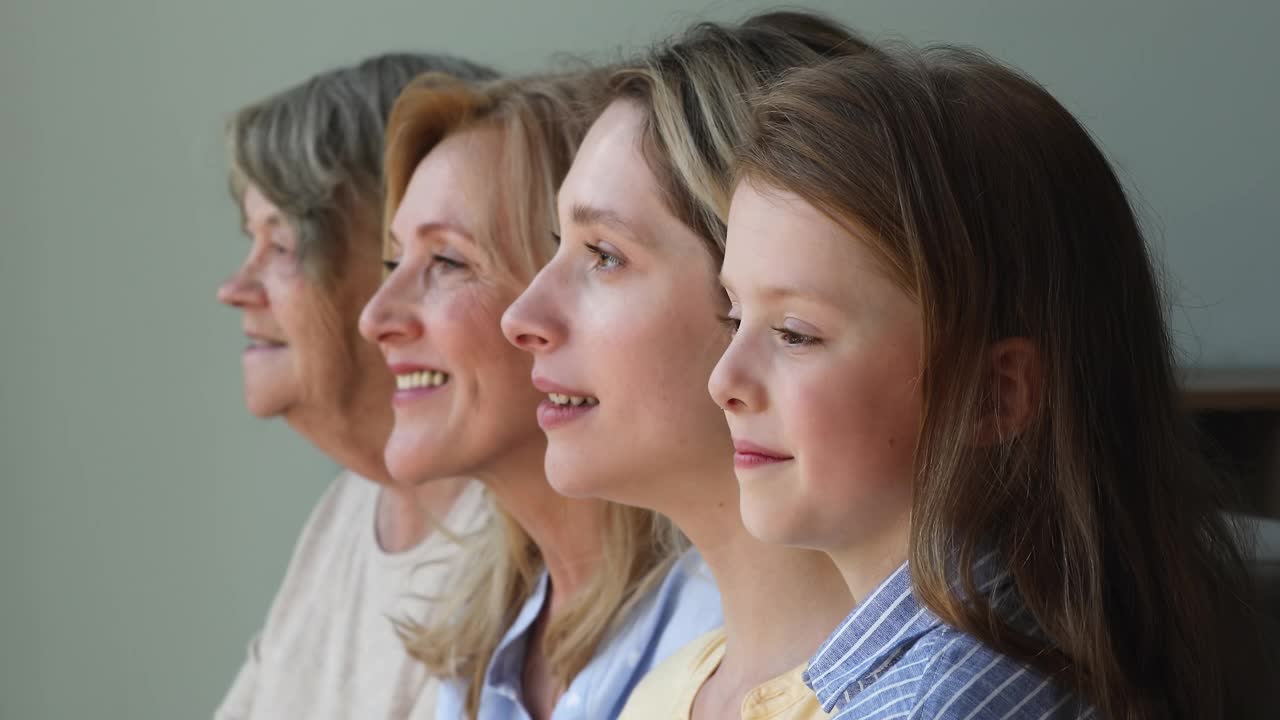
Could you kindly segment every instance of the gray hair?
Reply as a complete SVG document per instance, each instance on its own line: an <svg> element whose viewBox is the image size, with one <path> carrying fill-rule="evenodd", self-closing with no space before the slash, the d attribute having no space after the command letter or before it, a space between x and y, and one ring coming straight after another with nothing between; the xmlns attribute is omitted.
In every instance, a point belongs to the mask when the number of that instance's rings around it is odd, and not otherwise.
<svg viewBox="0 0 1280 720"><path fill-rule="evenodd" d="M402 89L423 72L442 72L466 82L496 78L494 70L448 55L394 53L373 57L353 65L318 74L300 84L238 110L229 121L226 131L231 163L229 183L233 198L239 206L250 184L281 210L297 231L299 260L314 279L335 272L347 248L343 239L349 232L356 214L367 211L376 223L383 200L383 138L390 110ZM380 233L370 233L369 243L379 243Z"/></svg>

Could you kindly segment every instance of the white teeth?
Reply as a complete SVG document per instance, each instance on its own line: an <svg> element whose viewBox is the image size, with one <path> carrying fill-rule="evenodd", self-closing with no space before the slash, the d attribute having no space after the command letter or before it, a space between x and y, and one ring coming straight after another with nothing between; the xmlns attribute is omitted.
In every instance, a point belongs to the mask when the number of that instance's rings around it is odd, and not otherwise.
<svg viewBox="0 0 1280 720"><path fill-rule="evenodd" d="M396 375L396 385L398 390L408 390L426 387L436 387L445 384L449 377L446 373L429 371L421 371Z"/></svg>
<svg viewBox="0 0 1280 720"><path fill-rule="evenodd" d="M549 393L548 396L552 403L561 406L580 406L584 405L591 406L599 405L599 400L593 397L587 396L573 396L557 393Z"/></svg>

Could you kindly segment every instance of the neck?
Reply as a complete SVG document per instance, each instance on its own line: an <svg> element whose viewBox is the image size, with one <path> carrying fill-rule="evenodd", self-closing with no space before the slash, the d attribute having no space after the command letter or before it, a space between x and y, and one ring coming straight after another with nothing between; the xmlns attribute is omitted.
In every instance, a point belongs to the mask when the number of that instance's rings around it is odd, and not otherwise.
<svg viewBox="0 0 1280 720"><path fill-rule="evenodd" d="M525 531L538 549L550 577L550 595L546 610L553 618L583 586L597 570L601 554L600 546L608 504L601 500L568 498L557 493L548 483L544 471L545 439L539 436L538 442L514 454L498 469L479 474L477 478L489 488L497 505Z"/></svg>
<svg viewBox="0 0 1280 720"><path fill-rule="evenodd" d="M381 486L375 521L376 539L382 549L389 553L403 552L422 542L447 515L457 497L466 486L466 480L459 478L444 479L405 489L394 483L384 461L384 447L394 421L389 403L380 403L374 406L344 411L334 408L311 410L299 409L286 414L285 418L291 427L337 464Z"/></svg>
<svg viewBox="0 0 1280 720"><path fill-rule="evenodd" d="M439 527L445 524L445 520L457 499L471 481L465 478L446 478L427 482L419 486L404 488L393 485L384 485L379 495L376 520L376 538L383 551L390 553L403 552L417 546Z"/></svg>
<svg viewBox="0 0 1280 720"><path fill-rule="evenodd" d="M383 458L384 448L393 424L391 409L388 403L385 408L375 409L371 408L362 412L344 412L337 408L297 409L286 414L285 419L292 429L301 435L333 461L359 475L382 485L391 484L391 478Z"/></svg>
<svg viewBox="0 0 1280 720"><path fill-rule="evenodd" d="M839 572L828 557L820 552L764 543L752 536L741 522L736 478L730 466L699 473L699 477L680 480L676 487L691 488L702 497L683 499L667 513L704 557L720 588L726 639L724 657L712 680L723 687L739 689L738 702L747 691L803 664L854 606Z"/></svg>
<svg viewBox="0 0 1280 720"><path fill-rule="evenodd" d="M882 526L881 531L874 535L861 537L857 542L841 548L827 551L841 574L853 598L860 603L885 579L907 560L910 525L909 512L904 512L901 517Z"/></svg>

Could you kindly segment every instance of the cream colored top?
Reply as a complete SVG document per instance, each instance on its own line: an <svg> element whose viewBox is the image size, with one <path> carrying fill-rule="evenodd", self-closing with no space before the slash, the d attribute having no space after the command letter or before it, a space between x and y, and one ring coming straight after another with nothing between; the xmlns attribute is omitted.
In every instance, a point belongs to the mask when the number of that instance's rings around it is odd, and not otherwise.
<svg viewBox="0 0 1280 720"><path fill-rule="evenodd" d="M373 720L434 717L437 682L427 677L423 666L407 654L393 628L391 619L423 619L430 605L422 596L439 591L458 546L442 532L433 532L419 545L402 553L388 554L377 544L375 519L380 489L377 484L348 472L339 476L318 503L300 537L282 583L260 632L250 644L248 657L214 718L218 720L259 720L365 718ZM479 483L471 483L460 496L443 524L456 536L476 531L489 515L489 504Z"/></svg>
<svg viewBox="0 0 1280 720"><path fill-rule="evenodd" d="M631 694L618 720L690 720L695 696L721 663L724 654L725 636L723 628L702 636L687 644L648 674ZM803 666L756 686L744 697L741 709L741 720L824 720L829 717L822 709L813 693L802 681Z"/></svg>

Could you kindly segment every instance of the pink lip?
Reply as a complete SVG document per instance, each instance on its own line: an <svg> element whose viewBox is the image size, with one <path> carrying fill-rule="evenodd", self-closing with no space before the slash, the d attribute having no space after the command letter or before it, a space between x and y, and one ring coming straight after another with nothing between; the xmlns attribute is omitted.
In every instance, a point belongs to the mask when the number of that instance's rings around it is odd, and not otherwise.
<svg viewBox="0 0 1280 720"><path fill-rule="evenodd" d="M422 387L404 390L397 389L392 393L392 407L402 408L446 388L448 384L438 386ZM423 365L411 363L392 363L387 366L393 375L398 375L430 370L432 373L440 370Z"/></svg>
<svg viewBox="0 0 1280 720"><path fill-rule="evenodd" d="M544 393L552 393L583 397L591 395L591 393L561 385L543 377L538 375L533 375L531 379L535 388Z"/></svg>
<svg viewBox="0 0 1280 720"><path fill-rule="evenodd" d="M537 407L537 419L540 427L546 431L562 426L585 415L595 409L598 405L563 406L552 403L550 399L544 399ZM558 384L541 376L535 375L531 378L533 385L540 391L548 394L552 393L583 397L589 396L589 393Z"/></svg>
<svg viewBox="0 0 1280 720"><path fill-rule="evenodd" d="M251 333L245 333L250 342L244 349L245 354L271 352L281 350L287 347L286 343L264 336L258 335Z"/></svg>
<svg viewBox="0 0 1280 720"><path fill-rule="evenodd" d="M537 406L537 418L539 425L545 432L577 419L596 408L596 405L564 406L555 404L549 399L545 399Z"/></svg>
<svg viewBox="0 0 1280 720"><path fill-rule="evenodd" d="M742 469L750 469L789 461L794 459L792 456L757 445L748 441L737 440L734 444L734 460L735 468Z"/></svg>

